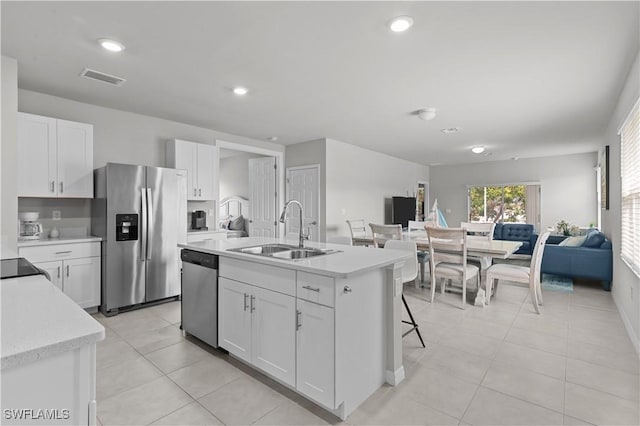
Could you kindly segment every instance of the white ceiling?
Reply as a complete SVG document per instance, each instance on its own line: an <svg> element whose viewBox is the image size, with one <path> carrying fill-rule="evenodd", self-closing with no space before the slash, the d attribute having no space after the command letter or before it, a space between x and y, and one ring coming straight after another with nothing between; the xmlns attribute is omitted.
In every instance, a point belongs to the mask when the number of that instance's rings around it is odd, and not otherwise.
<svg viewBox="0 0 640 426"><path fill-rule="evenodd" d="M2 2L2 54L18 59L19 87L85 102L154 116L260 139L277 136L278 143L287 144L328 137L425 164L445 164L597 151L623 83L640 45L639 2L126 2ZM127 78L123 87L113 87L77 76L86 67ZM414 26L404 34L391 33L385 25L391 17L405 14L414 17ZM103 51L95 40L108 36L122 41L127 49L119 55ZM426 106L438 108L438 116L428 123L411 114ZM475 144L486 145L491 156L473 155L468 149ZM248 86L250 93L242 99L230 92L234 85ZM463 130L447 136L438 130L457 125Z"/></svg>

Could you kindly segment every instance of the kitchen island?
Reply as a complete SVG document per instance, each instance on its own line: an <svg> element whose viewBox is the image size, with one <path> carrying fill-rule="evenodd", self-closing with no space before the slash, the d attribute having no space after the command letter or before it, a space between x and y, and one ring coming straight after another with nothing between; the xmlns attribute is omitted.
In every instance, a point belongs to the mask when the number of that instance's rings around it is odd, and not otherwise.
<svg viewBox="0 0 640 426"><path fill-rule="evenodd" d="M42 275L34 275L20 278L5 279L1 281L1 350L2 420L9 424L96 424L96 342L105 338L105 328Z"/></svg>
<svg viewBox="0 0 640 426"><path fill-rule="evenodd" d="M218 305L218 344L233 356L257 369L344 419L384 383L395 385L404 379L402 360L401 301L402 288L401 268L410 257L406 252L310 242L306 246L337 252L295 260L245 253L236 249L271 244L293 244L289 241L267 238L251 237L234 240L224 240L179 244L183 248L219 256Z"/></svg>

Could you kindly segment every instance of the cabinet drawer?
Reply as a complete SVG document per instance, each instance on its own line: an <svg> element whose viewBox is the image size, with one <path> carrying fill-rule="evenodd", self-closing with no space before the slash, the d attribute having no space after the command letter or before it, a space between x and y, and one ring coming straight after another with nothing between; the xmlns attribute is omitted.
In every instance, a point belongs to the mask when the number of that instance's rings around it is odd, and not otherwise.
<svg viewBox="0 0 640 426"><path fill-rule="evenodd" d="M309 301L331 307L334 307L334 298L335 286L334 279L329 277L302 272L298 272L297 277L297 297Z"/></svg>
<svg viewBox="0 0 640 426"><path fill-rule="evenodd" d="M295 272L296 271L277 267L222 257L219 258L219 274L220 276L267 289L292 296L295 296L296 285Z"/></svg>
<svg viewBox="0 0 640 426"><path fill-rule="evenodd" d="M20 247L18 250L19 256L23 257L32 262L42 262L58 260L100 256L100 242L87 242L85 243L79 243L48 245L42 246Z"/></svg>

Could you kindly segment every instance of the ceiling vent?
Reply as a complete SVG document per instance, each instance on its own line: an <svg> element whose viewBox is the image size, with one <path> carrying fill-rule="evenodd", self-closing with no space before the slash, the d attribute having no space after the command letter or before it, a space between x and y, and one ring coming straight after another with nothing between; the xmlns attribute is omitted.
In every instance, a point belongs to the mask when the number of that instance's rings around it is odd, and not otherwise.
<svg viewBox="0 0 640 426"><path fill-rule="evenodd" d="M90 79L117 86L120 86L126 82L126 79L97 71L86 68L81 72L80 76Z"/></svg>

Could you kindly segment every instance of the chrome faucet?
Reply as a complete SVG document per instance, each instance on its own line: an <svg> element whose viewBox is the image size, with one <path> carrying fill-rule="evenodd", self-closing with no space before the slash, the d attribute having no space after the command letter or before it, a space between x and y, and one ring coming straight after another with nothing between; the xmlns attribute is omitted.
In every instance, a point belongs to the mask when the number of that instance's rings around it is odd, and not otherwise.
<svg viewBox="0 0 640 426"><path fill-rule="evenodd" d="M304 248L304 240L308 239L310 235L305 235L303 232L303 217L304 217L302 204L296 200L288 200L285 204L279 220L281 223L285 223L285 220L288 208L292 204L297 204L300 210L299 231L299 248Z"/></svg>

